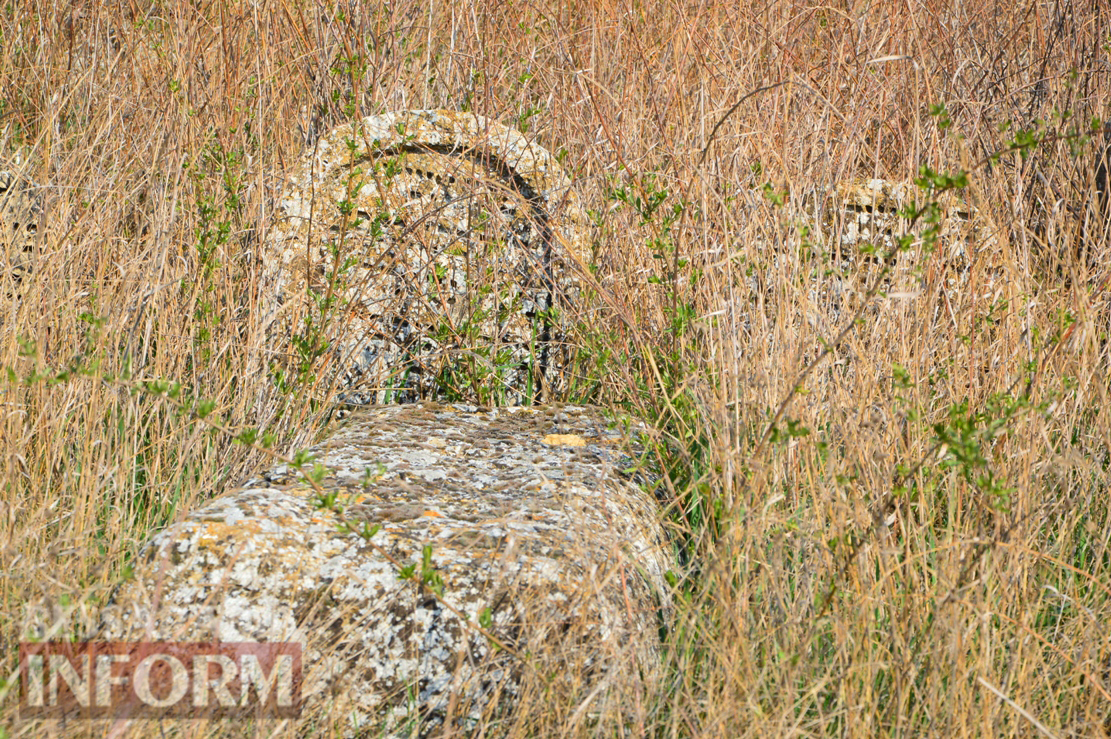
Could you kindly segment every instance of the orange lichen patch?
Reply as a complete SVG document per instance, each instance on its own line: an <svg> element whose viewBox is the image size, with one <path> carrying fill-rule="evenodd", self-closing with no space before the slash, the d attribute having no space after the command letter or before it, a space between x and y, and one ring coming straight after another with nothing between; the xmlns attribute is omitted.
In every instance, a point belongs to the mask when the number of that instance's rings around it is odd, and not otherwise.
<svg viewBox="0 0 1111 739"><path fill-rule="evenodd" d="M587 442L583 437L573 434L547 434L541 441L545 444L551 446L563 446L580 447L585 446Z"/></svg>
<svg viewBox="0 0 1111 739"><path fill-rule="evenodd" d="M426 517L443 518L444 514L434 510L425 510L422 515Z"/></svg>
<svg viewBox="0 0 1111 739"><path fill-rule="evenodd" d="M196 537L196 542L199 547L222 545L230 539L242 537L246 535L256 535L265 533L259 520L248 520L231 525L218 521L208 521L201 524L200 529Z"/></svg>

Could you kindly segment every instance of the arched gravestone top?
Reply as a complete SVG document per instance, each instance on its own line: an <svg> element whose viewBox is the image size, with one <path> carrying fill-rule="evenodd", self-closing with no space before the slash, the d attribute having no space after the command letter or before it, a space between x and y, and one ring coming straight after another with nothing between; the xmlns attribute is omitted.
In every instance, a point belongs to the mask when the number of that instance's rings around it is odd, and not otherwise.
<svg viewBox="0 0 1111 739"><path fill-rule="evenodd" d="M586 257L585 219L568 179L551 153L503 124L464 112L420 110L384 114L339 127L322 137L294 174L280 205L282 215L264 257L281 310L273 327L305 337L308 327L320 327L329 344L326 377L335 377L343 400L357 404L453 397L512 404L558 397L571 352L564 342L565 310L577 294L577 274ZM322 313L319 305L333 295L337 303Z"/></svg>

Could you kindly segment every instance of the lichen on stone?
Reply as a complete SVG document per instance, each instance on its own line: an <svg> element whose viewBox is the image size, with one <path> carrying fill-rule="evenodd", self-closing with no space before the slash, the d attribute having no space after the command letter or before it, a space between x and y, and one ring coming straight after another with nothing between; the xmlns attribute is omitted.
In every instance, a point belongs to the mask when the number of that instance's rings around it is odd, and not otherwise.
<svg viewBox="0 0 1111 739"><path fill-rule="evenodd" d="M10 295L18 295L20 287L31 272L33 259L38 245L38 231L42 214L42 199L35 193L31 183L19 175L9 171L0 171L0 252L4 255L7 274L0 276L0 291Z"/></svg>
<svg viewBox="0 0 1111 739"><path fill-rule="evenodd" d="M105 616L101 638L137 640L302 641L306 646L306 697L314 707L327 706L351 726L370 725L394 731L416 719L424 735L449 721L464 727L511 706L523 681L568 671L589 679L578 688L588 692L603 679L613 688L596 699L618 701L633 682L643 688L660 676L658 625L671 606L664 574L671 565L671 551L659 522L656 501L631 478L641 451L594 409L574 406L488 410L471 407L415 404L356 410L336 433L312 450L327 472L316 488L285 464L216 499L155 537L139 556L133 579L121 586ZM552 444L554 435L582 442ZM406 566L425 584L404 578ZM321 506L321 495L332 496L333 506ZM364 540L351 529L374 533Z"/></svg>
<svg viewBox="0 0 1111 739"><path fill-rule="evenodd" d="M323 374L349 404L439 398L472 399L510 404L558 397L570 352L566 344L566 311L578 293L576 276L585 259L583 212L566 176L551 153L521 134L494 121L467 113L428 110L390 113L338 127L320 139L290 179L277 222L263 252L272 336L318 335L328 342Z"/></svg>

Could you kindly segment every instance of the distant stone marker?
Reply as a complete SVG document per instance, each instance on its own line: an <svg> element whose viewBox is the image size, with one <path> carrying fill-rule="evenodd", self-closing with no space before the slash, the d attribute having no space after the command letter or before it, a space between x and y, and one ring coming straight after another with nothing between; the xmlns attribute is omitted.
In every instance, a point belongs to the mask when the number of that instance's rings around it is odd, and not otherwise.
<svg viewBox="0 0 1111 739"><path fill-rule="evenodd" d="M270 335L308 336L316 328L330 344L325 378L334 378L341 398L350 403L376 403L446 397L515 404L558 397L570 353L564 342L564 312L576 295L577 271L586 258L584 214L559 164L549 152L502 124L468 113L429 110L390 113L342 126L324 136L295 172L280 205L282 215L263 255L269 294L276 297ZM319 309L331 295L338 300L332 308Z"/></svg>
<svg viewBox="0 0 1111 739"><path fill-rule="evenodd" d="M31 263L37 246L38 230L42 209L40 200L33 192L31 183L8 171L0 171L0 248L6 260L6 267L9 277L0 276L0 291L6 294L18 293L19 288L25 278L31 271Z"/></svg>

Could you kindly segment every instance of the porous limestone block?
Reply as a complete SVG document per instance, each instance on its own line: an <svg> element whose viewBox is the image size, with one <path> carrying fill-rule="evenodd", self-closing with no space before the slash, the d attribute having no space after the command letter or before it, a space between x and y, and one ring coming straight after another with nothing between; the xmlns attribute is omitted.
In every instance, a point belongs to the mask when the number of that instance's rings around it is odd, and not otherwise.
<svg viewBox="0 0 1111 739"><path fill-rule="evenodd" d="M578 293L578 277L588 256L583 212L565 174L551 153L513 129L473 114L452 111L420 110L389 113L338 127L319 139L289 180L276 224L262 250L267 318L272 336L322 337L329 342L322 374L349 404L453 397L508 404L558 397L571 350L565 344L567 311Z"/></svg>
<svg viewBox="0 0 1111 739"><path fill-rule="evenodd" d="M32 262L37 246L38 230L42 213L41 199L34 191L32 184L18 175L8 171L0 171L0 251L5 257L8 275L0 276L0 290L7 294L18 294L19 287L32 269Z"/></svg>
<svg viewBox="0 0 1111 739"><path fill-rule="evenodd" d="M338 432L312 450L327 471L316 489L283 465L204 506L153 538L107 609L99 638L142 640L298 641L304 644L307 714L342 716L350 729L367 724L403 733L416 719L423 735L445 725L469 727L484 714L505 716L528 676L567 681L579 703L591 695L591 713L610 701L627 701L630 681L649 691L658 678L660 624L671 608L664 576L673 563L654 498L634 482L637 450L594 409L573 406L487 410L464 406L411 404L368 407L354 411ZM341 522L379 527L368 540L342 529ZM425 576L423 585L398 575L404 565ZM320 505L320 493L332 494L343 515Z"/></svg>
<svg viewBox="0 0 1111 739"><path fill-rule="evenodd" d="M839 182L834 189L834 206L844 215L844 227L841 234L841 244L852 249L865 244L873 245L883 253L893 252L899 237L906 233L909 223L901 214L911 203L921 207L926 194L912 182L892 182L877 178L871 179ZM947 259L966 259L970 244L993 243L993 239L983 226L978 211L953 192L946 192L937 196L939 225L938 239ZM920 232L925 224L924 213L917 226Z"/></svg>

